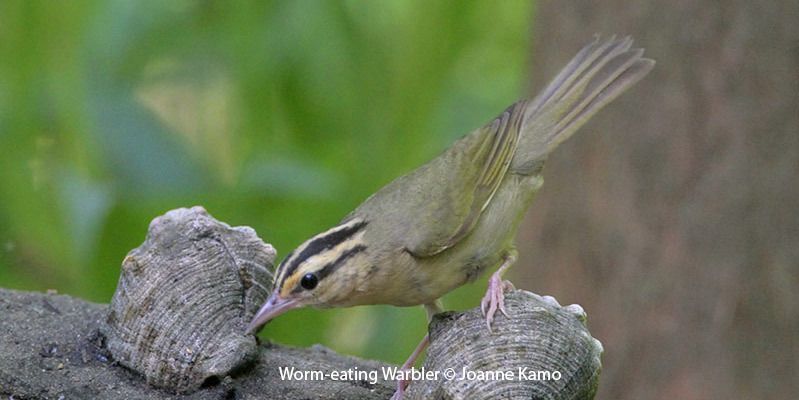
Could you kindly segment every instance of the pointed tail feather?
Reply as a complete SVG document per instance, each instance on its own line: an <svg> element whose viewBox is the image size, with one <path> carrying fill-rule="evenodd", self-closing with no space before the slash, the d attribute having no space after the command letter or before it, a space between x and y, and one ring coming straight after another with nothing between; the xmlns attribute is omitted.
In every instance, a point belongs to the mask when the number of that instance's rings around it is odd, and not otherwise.
<svg viewBox="0 0 799 400"><path fill-rule="evenodd" d="M631 49L632 41L629 37L618 39L614 37L604 41L596 40L582 49L534 100L527 102L522 130L512 168L516 170L538 164L545 159L550 152L568 138L592 116L603 107L645 76L654 67L654 61L642 57L644 49Z"/></svg>

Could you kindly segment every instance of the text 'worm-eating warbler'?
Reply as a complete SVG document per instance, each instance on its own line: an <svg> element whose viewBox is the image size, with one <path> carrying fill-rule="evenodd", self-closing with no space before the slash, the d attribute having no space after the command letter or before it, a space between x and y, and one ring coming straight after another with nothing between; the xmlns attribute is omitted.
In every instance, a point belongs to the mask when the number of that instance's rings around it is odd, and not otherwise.
<svg viewBox="0 0 799 400"><path fill-rule="evenodd" d="M408 174L396 179L368 198L337 225L309 239L287 255L276 271L273 292L247 328L253 333L271 319L289 310L303 306L336 307L376 304L403 306L424 305L430 316L441 309L438 298L473 280L486 270L499 267L490 279L488 289L481 304L489 330L497 309L504 314L504 290L511 284L502 281L502 274L516 259L514 240L519 223L543 182L542 169L549 153L570 136L600 109L646 75L654 65L653 61L642 57L644 49L631 49L631 38L601 40L597 39L578 53L537 97L516 102L488 124L463 137L436 158ZM427 343L426 337L405 365L410 366ZM399 384L400 396L405 385Z"/></svg>

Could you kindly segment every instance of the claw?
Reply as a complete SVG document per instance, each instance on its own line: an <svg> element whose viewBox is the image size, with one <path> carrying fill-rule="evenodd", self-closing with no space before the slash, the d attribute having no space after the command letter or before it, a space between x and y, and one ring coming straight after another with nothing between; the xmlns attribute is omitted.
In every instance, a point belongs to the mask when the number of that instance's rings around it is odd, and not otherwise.
<svg viewBox="0 0 799 400"><path fill-rule="evenodd" d="M486 322L489 332L494 333L491 324L498 309L505 317L509 317L504 305L504 286L498 276L496 274L490 278L488 289L481 302L481 309L486 318Z"/></svg>
<svg viewBox="0 0 799 400"><path fill-rule="evenodd" d="M506 310L504 304L504 292L511 292L515 290L515 286L508 280L503 280L502 283L502 292L499 296L499 309L505 317L510 317Z"/></svg>
<svg viewBox="0 0 799 400"><path fill-rule="evenodd" d="M498 307L502 314L507 318L509 318L509 316L504 306L504 291L502 297L502 299L499 303Z"/></svg>
<svg viewBox="0 0 799 400"><path fill-rule="evenodd" d="M506 317L510 317L504 305L504 295L505 291L510 291L516 289L510 281L502 280L502 275L505 271L516 260L515 252L512 252L505 256L505 260L498 270L490 277L487 290L481 302L481 310L486 319L487 327L490 333L493 333L492 324L496 311L498 310Z"/></svg>

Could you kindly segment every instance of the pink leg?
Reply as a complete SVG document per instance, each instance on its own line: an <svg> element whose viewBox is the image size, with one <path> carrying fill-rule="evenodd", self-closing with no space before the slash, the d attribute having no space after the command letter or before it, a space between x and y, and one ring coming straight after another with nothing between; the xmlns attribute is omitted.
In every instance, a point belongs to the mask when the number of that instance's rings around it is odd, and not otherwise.
<svg viewBox="0 0 799 400"><path fill-rule="evenodd" d="M424 350L425 350L429 343L429 334L426 334L411 355L401 367L404 370L411 368ZM429 323L434 315L443 311L443 306L440 299L431 303L423 305L427 314L427 319ZM392 398L392 400L399 400L403 397L405 389L406 389L410 382L406 380L401 380L397 382L397 389Z"/></svg>
<svg viewBox="0 0 799 400"><path fill-rule="evenodd" d="M417 346L411 355L401 367L402 370L406 370L412 368L420 354L425 350L429 343L429 334L426 334L422 340ZM392 400L399 400L403 397L405 389L406 389L410 381L406 380L399 380L397 383L397 389L393 396L392 395Z"/></svg>
<svg viewBox="0 0 799 400"><path fill-rule="evenodd" d="M509 281L503 281L502 276L507 269L516 261L517 255L516 250L511 250L505 255L503 263L499 268L490 278L488 284L488 288L481 302L481 309L485 317L489 332L493 332L491 325L497 309L508 318L508 314L504 306L504 291L513 289L513 284Z"/></svg>

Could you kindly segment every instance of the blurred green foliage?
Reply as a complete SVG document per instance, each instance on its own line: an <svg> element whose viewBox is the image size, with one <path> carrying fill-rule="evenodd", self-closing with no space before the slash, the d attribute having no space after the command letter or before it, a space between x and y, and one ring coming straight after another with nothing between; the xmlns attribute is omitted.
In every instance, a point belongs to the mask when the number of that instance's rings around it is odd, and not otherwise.
<svg viewBox="0 0 799 400"><path fill-rule="evenodd" d="M435 156L456 138L477 127L523 95L533 8L527 1L280 1L276 2L156 1L4 1L0 3L0 286L36 290L53 289L99 302L108 302L115 288L120 263L128 250L141 244L150 220L172 208L201 204L217 218L233 225L250 225L282 255L311 235L328 228L384 184ZM422 309L376 306L342 310L304 310L292 312L268 325L263 334L280 342L305 346L318 342L347 353L399 362L409 354L426 329ZM447 308L465 308L477 305L485 285L477 282L445 298Z"/></svg>

